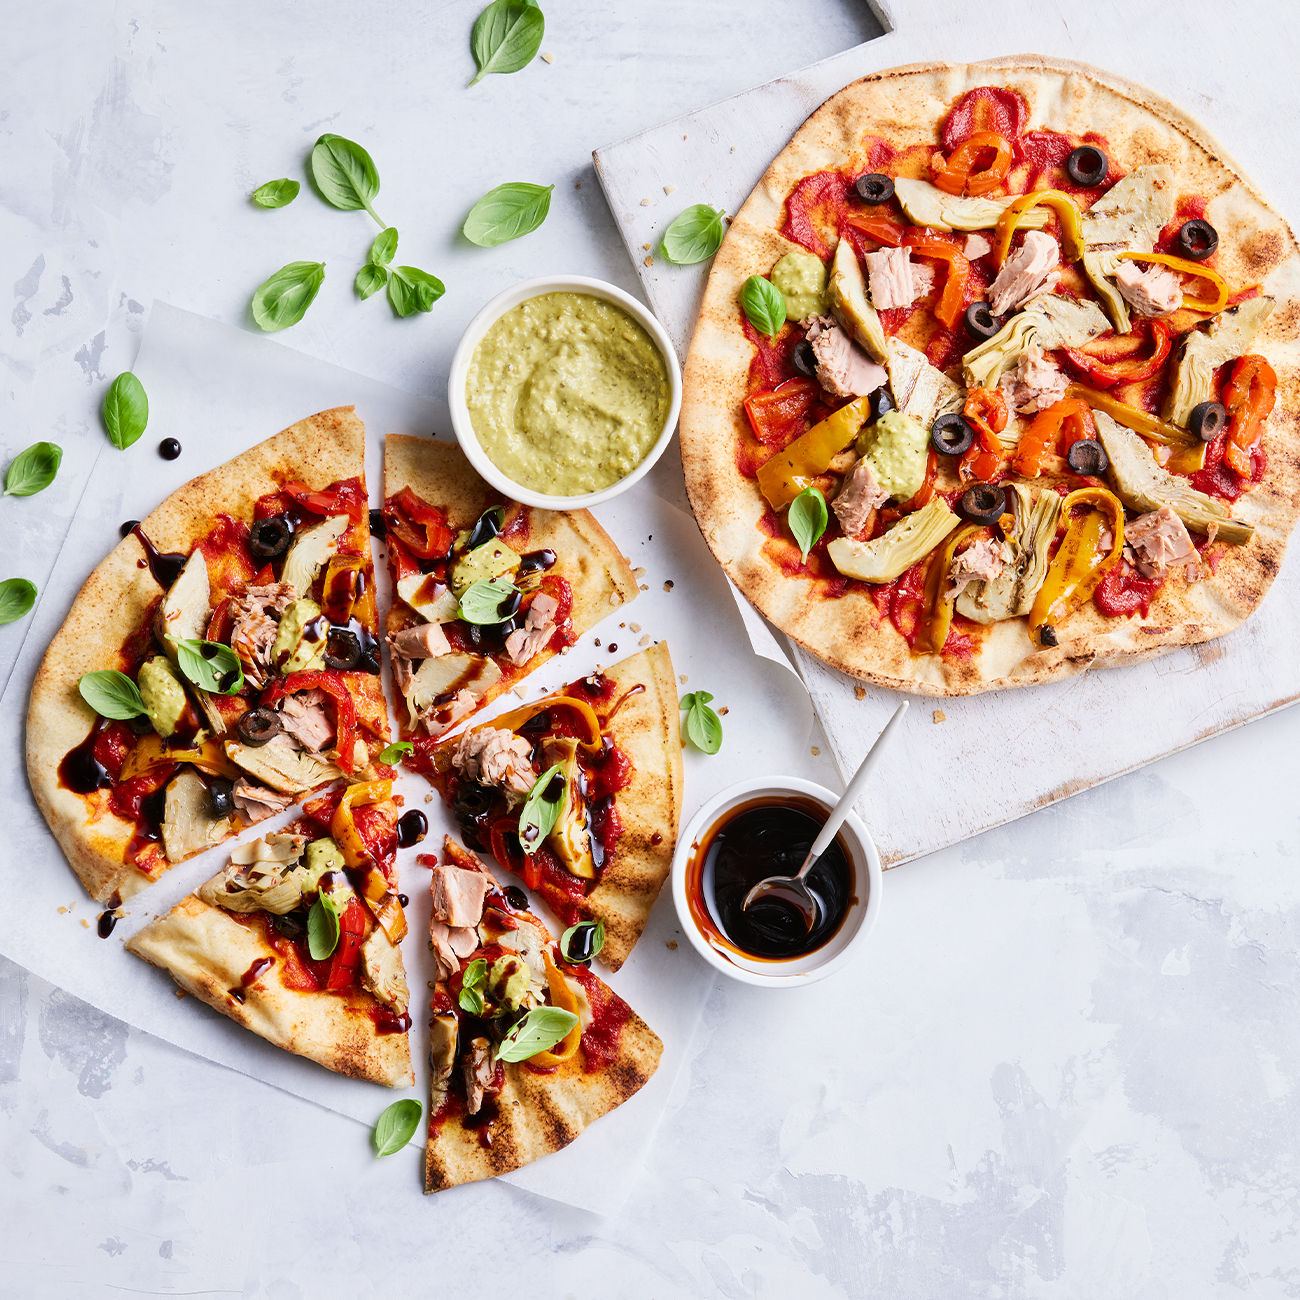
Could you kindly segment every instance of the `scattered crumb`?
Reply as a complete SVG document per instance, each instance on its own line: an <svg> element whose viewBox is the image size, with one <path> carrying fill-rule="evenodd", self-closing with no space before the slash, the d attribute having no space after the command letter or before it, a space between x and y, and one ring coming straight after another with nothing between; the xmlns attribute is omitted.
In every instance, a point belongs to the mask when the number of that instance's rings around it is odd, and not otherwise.
<svg viewBox="0 0 1300 1300"><path fill-rule="evenodd" d="M812 746L810 751L812 756L816 757L820 755L820 748L817 746Z"/></svg>
<svg viewBox="0 0 1300 1300"><path fill-rule="evenodd" d="M718 711L720 716L726 716L729 712L729 706L722 706Z"/></svg>
<svg viewBox="0 0 1300 1300"><path fill-rule="evenodd" d="M574 189L582 189L582 182L579 180L574 183Z"/></svg>
<svg viewBox="0 0 1300 1300"><path fill-rule="evenodd" d="M57 909L59 914L67 914L70 909L65 906L61 906Z"/></svg>
<svg viewBox="0 0 1300 1300"><path fill-rule="evenodd" d="M542 52L541 57L543 61L549 65L553 63L555 58L554 54L551 52Z"/></svg>
<svg viewBox="0 0 1300 1300"><path fill-rule="evenodd" d="M861 700L865 698L866 691L865 687L859 684L854 689L854 696L856 700Z"/></svg>
<svg viewBox="0 0 1300 1300"><path fill-rule="evenodd" d="M644 207L650 206L651 202L650 198L644 198L640 201L640 205Z"/></svg>
<svg viewBox="0 0 1300 1300"><path fill-rule="evenodd" d="M643 260L643 264L645 267L649 267L653 266L654 262L653 257L648 254Z"/></svg>
<svg viewBox="0 0 1300 1300"><path fill-rule="evenodd" d="M620 629L626 629L629 625L624 621L620 621L619 625L618 625ZM635 630L640 630L638 629L632 629Z"/></svg>
<svg viewBox="0 0 1300 1300"><path fill-rule="evenodd" d="M685 133L682 137L684 141L688 139L688 137Z"/></svg>
<svg viewBox="0 0 1300 1300"><path fill-rule="evenodd" d="M522 700L526 698L526 689L523 685L519 685L514 688L512 693L516 695L516 697Z"/></svg>
<svg viewBox="0 0 1300 1300"><path fill-rule="evenodd" d="M670 195L678 188L672 184L665 184L663 187L663 191L665 195Z"/></svg>
<svg viewBox="0 0 1300 1300"><path fill-rule="evenodd" d="M643 592L648 590L648 585L644 584L639 585L639 590Z"/></svg>
<svg viewBox="0 0 1300 1300"><path fill-rule="evenodd" d="M645 576L646 571L644 567L640 566L633 569L633 576L639 580Z"/></svg>
<svg viewBox="0 0 1300 1300"><path fill-rule="evenodd" d="M629 630L633 633L639 633L643 630L640 624L633 622L628 625Z"/></svg>
<svg viewBox="0 0 1300 1300"><path fill-rule="evenodd" d="M637 643L638 648L643 648L649 645L651 641L649 634L644 634Z"/></svg>
<svg viewBox="0 0 1300 1300"><path fill-rule="evenodd" d="M675 585L672 580L666 580L663 585L663 590L667 592L671 591Z"/></svg>
<svg viewBox="0 0 1300 1300"><path fill-rule="evenodd" d="M175 996L178 1000L182 1000L188 995L185 989L177 988L173 990Z"/></svg>
<svg viewBox="0 0 1300 1300"><path fill-rule="evenodd" d="M643 244L643 249L647 252L651 250L652 245L648 242Z"/></svg>
<svg viewBox="0 0 1300 1300"><path fill-rule="evenodd" d="M946 720L946 713L942 710L937 709L933 711L933 722L936 724L940 724Z"/></svg>
<svg viewBox="0 0 1300 1300"><path fill-rule="evenodd" d="M434 799L434 796L431 792L425 795L424 802L427 804L432 803Z"/></svg>
<svg viewBox="0 0 1300 1300"><path fill-rule="evenodd" d="M679 682L682 684L686 684L688 680L688 676L685 674L679 674Z"/></svg>
<svg viewBox="0 0 1300 1300"><path fill-rule="evenodd" d="M736 151L736 145L735 147L734 145L730 147L730 152L733 153Z"/></svg>
<svg viewBox="0 0 1300 1300"><path fill-rule="evenodd" d="M676 951L678 947L678 943L674 940L666 941L666 947L670 950Z"/></svg>
<svg viewBox="0 0 1300 1300"><path fill-rule="evenodd" d="M598 648L602 646L602 642L600 638L593 638L593 642L594 646Z"/></svg>

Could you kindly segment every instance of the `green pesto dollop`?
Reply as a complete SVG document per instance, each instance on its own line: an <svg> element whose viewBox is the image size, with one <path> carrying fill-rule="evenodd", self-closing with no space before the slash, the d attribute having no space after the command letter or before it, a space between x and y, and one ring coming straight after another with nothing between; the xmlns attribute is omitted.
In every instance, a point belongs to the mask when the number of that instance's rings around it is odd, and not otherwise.
<svg viewBox="0 0 1300 1300"><path fill-rule="evenodd" d="M784 255L774 266L770 275L771 281L785 297L788 318L795 321L801 321L826 312L827 267L820 258L806 251L796 250Z"/></svg>
<svg viewBox="0 0 1300 1300"><path fill-rule="evenodd" d="M173 734L185 710L187 699L184 688L167 657L155 655L143 663L138 673L137 684L147 716L158 735L165 739Z"/></svg>
<svg viewBox="0 0 1300 1300"><path fill-rule="evenodd" d="M487 457L512 480L537 492L574 497L608 487L631 472L645 458L662 431L670 402L667 366L652 337L618 305L588 294L557 291L532 298L509 310L490 327L474 350L468 370L465 397L473 429Z"/></svg>
<svg viewBox="0 0 1300 1300"><path fill-rule="evenodd" d="M272 661L282 674L322 670L325 666L326 641L320 606L305 597L290 602L282 612L272 650Z"/></svg>
<svg viewBox="0 0 1300 1300"><path fill-rule="evenodd" d="M889 411L859 435L857 446L858 454L868 462L880 487L897 501L907 501L924 485L929 443L929 432L918 420L895 411Z"/></svg>

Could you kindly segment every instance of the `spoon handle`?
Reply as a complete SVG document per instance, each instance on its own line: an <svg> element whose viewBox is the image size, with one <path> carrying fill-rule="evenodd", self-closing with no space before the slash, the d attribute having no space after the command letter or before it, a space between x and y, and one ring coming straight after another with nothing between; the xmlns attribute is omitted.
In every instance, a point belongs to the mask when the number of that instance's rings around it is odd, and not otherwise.
<svg viewBox="0 0 1300 1300"><path fill-rule="evenodd" d="M860 766L829 815L823 828L814 841L801 872L808 869L829 847L867 784L869 778L885 749L887 741L901 721L909 706L909 701L903 700L870 747Z"/></svg>

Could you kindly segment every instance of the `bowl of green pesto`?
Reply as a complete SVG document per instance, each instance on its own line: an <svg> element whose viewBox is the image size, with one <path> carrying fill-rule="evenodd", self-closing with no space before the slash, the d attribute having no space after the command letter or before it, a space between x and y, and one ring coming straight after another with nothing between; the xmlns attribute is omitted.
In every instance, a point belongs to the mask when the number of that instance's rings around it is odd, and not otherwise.
<svg viewBox="0 0 1300 1300"><path fill-rule="evenodd" d="M448 391L453 429L466 456L480 476L504 494L527 505L556 509L580 508L606 501L642 478L666 448L677 422L681 397L681 370L669 337L648 309L616 286L587 276L533 278L493 298L469 325L453 357Z"/></svg>

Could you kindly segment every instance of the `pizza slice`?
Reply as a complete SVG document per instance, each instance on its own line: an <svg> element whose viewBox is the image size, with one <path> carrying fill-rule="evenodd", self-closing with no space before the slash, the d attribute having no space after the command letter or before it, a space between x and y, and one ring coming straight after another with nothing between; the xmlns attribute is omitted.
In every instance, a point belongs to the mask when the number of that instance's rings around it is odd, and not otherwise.
<svg viewBox="0 0 1300 1300"><path fill-rule="evenodd" d="M364 427L349 407L306 419L181 488L132 530L88 578L44 658L33 687L27 722L27 771L37 802L74 869L95 899L115 905L166 870L332 782L369 776L390 735L380 680L379 642L364 469Z"/></svg>
<svg viewBox="0 0 1300 1300"><path fill-rule="evenodd" d="M456 444L394 435L386 440L384 520L394 597L386 622L392 665L404 715L402 738L438 737L531 673L636 594L638 585L627 561L588 511L554 512L529 508L503 498L478 477Z"/></svg>
<svg viewBox="0 0 1300 1300"><path fill-rule="evenodd" d="M678 696L668 647L662 643L426 750L418 749L406 763L433 781L471 847L488 852L542 897L565 926L601 922L606 939L601 958L614 971L622 965L644 928L649 911L671 867L681 812L682 770Z"/></svg>
<svg viewBox="0 0 1300 1300"><path fill-rule="evenodd" d="M424 1185L428 1193L506 1173L568 1144L590 1124L635 1094L657 1069L663 1044L650 1028L584 964L568 960L544 924L528 911L520 890L504 890L480 859L447 837L442 863L433 862L431 937L437 968L430 1025L431 1088Z"/></svg>
<svg viewBox="0 0 1300 1300"><path fill-rule="evenodd" d="M392 1086L411 1085L409 993L399 947L407 926L395 878L396 812L389 779L341 787L305 805L300 816L280 831L235 847L227 866L163 916L143 928L126 943L126 949L169 972L181 988L277 1046L306 1057L338 1073Z"/></svg>

